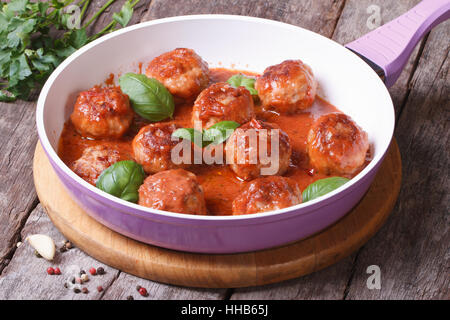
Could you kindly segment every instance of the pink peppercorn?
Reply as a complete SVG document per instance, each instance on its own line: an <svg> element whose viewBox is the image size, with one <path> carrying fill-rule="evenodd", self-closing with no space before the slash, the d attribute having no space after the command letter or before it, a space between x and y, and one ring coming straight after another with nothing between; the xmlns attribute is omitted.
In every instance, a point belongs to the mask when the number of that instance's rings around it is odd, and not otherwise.
<svg viewBox="0 0 450 320"><path fill-rule="evenodd" d="M89 269L90 274L92 275L96 275L97 273L96 269L93 267Z"/></svg>
<svg viewBox="0 0 450 320"><path fill-rule="evenodd" d="M103 287L102 286L98 286L97 289L98 292L102 292L103 291Z"/></svg>
<svg viewBox="0 0 450 320"><path fill-rule="evenodd" d="M148 294L146 289L142 287L137 291L142 295L140 296L142 296L146 297L147 295Z"/></svg>
<svg viewBox="0 0 450 320"><path fill-rule="evenodd" d="M57 275L61 275L61 271L57 266L54 270L54 274Z"/></svg>
<svg viewBox="0 0 450 320"><path fill-rule="evenodd" d="M47 274L52 275L56 272L55 271L52 267L48 267L47 270Z"/></svg>

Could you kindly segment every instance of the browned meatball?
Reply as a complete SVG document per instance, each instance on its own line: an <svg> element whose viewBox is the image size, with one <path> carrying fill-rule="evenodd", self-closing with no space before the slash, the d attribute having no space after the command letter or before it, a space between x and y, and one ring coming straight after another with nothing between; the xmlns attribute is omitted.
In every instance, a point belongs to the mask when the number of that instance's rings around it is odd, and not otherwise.
<svg viewBox="0 0 450 320"><path fill-rule="evenodd" d="M197 98L194 104L192 116L193 125L197 121L201 121L202 127L204 128L208 128L218 122L223 121L234 121L242 124L248 122L255 116L253 99L249 91L244 87L235 88L225 82L219 82L221 83L216 83L203 90Z"/></svg>
<svg viewBox="0 0 450 320"><path fill-rule="evenodd" d="M233 202L233 215L251 214L276 210L296 205L302 203L302 194L297 184L293 179L279 176L268 176L270 177L259 178L252 181L247 184Z"/></svg>
<svg viewBox="0 0 450 320"><path fill-rule="evenodd" d="M181 167L187 167L188 165L183 163L179 164L175 164L172 160L171 156L172 150L179 142L171 139L172 133L180 127L172 123L162 122L164 123L158 123L150 124L142 128L135 137L132 142L132 147L135 161L142 165L145 172L150 174L170 169L173 169Z"/></svg>
<svg viewBox="0 0 450 320"><path fill-rule="evenodd" d="M258 177L262 175L282 175L288 168L292 151L289 136L275 124L261 121L253 119L249 122L236 129L227 141L225 150L227 163L239 178L246 180L250 180ZM278 142L278 148L274 145L274 154L272 154L272 139Z"/></svg>
<svg viewBox="0 0 450 320"><path fill-rule="evenodd" d="M175 169L160 172L146 178L139 189L139 205L161 210L173 212L200 215L206 215L207 213L202 186L198 182L196 176L192 173L182 169Z"/></svg>
<svg viewBox="0 0 450 320"><path fill-rule="evenodd" d="M99 138L120 138L128 129L132 123L133 115L133 111L130 106L129 100L127 95L123 93L119 87L107 87L103 88L96 86L91 89L80 93L76 101L73 112L70 118L76 130L84 137Z"/></svg>
<svg viewBox="0 0 450 320"><path fill-rule="evenodd" d="M322 116L316 120L309 132L307 141L308 145L308 152L312 166L320 172L325 174L350 175L356 172L364 164L369 146L367 133L358 126L347 115L340 113L330 113Z"/></svg>
<svg viewBox="0 0 450 320"><path fill-rule="evenodd" d="M130 156L117 148L116 147L104 144L100 144L86 148L83 152L81 157L72 163L69 167L80 177L93 185L95 185L100 174L110 166L119 161L129 160Z"/></svg>
<svg viewBox="0 0 450 320"><path fill-rule="evenodd" d="M146 70L146 75L156 79L162 83L174 96L188 100L193 100L202 90L208 86L210 80L208 64L204 61L193 50L184 48L178 48L172 51L167 52L153 59L149 64Z"/></svg>
<svg viewBox="0 0 450 320"><path fill-rule="evenodd" d="M271 66L265 69L264 74L256 80L255 87L262 102L264 109L273 110L280 113L293 113L299 110L305 109L311 106L315 98L317 86L317 83L310 67L304 64L299 60L287 60L277 65Z"/></svg>

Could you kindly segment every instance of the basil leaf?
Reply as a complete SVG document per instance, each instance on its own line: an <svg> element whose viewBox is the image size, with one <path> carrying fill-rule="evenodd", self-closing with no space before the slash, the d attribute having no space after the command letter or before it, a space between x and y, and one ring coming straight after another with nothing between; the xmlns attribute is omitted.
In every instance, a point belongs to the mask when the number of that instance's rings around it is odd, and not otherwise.
<svg viewBox="0 0 450 320"><path fill-rule="evenodd" d="M240 126L240 124L234 121L222 121L215 124L206 130L204 132L203 136L203 140L208 141L216 145L220 144L227 140L230 137L234 130Z"/></svg>
<svg viewBox="0 0 450 320"><path fill-rule="evenodd" d="M202 147L203 146L202 141L203 141L202 134L202 133L192 128L179 128L172 133L172 137L175 137L188 140L195 143L197 142L197 146L198 145ZM198 136L197 141L196 141L195 137Z"/></svg>
<svg viewBox="0 0 450 320"><path fill-rule="evenodd" d="M172 116L174 111L174 101L172 96L168 90L157 80L153 78L148 78L146 75L142 74L127 73L119 78L119 84L123 92L129 96L133 108L137 114L146 119L152 121L160 121Z"/></svg>
<svg viewBox="0 0 450 320"><path fill-rule="evenodd" d="M206 130L200 132L192 128L180 128L173 132L172 136L175 137L189 140L194 143L201 147L204 147L212 143L216 145L220 144L227 140L236 128L240 126L240 124L236 122L232 121L222 121L215 124ZM199 138L196 139L194 138L199 135Z"/></svg>
<svg viewBox="0 0 450 320"><path fill-rule="evenodd" d="M234 75L227 80L228 83L235 88L242 86L246 88L253 95L258 95L258 91L255 89L254 85L256 81L256 79L244 76L243 74L236 74L238 75Z"/></svg>
<svg viewBox="0 0 450 320"><path fill-rule="evenodd" d="M302 193L303 203L314 199L324 195L338 188L350 180L343 177L330 177L318 180L309 185Z"/></svg>
<svg viewBox="0 0 450 320"><path fill-rule="evenodd" d="M136 203L138 200L138 190L145 177L145 173L142 166L131 160L127 160L121 161L115 163L103 171L99 177L96 184L96 187L112 195L120 198L124 200Z"/></svg>

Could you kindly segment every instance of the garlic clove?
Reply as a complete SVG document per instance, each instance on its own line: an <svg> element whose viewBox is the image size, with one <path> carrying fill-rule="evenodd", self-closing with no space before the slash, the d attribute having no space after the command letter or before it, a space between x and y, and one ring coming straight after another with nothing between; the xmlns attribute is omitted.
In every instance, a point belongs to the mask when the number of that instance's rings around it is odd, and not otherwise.
<svg viewBox="0 0 450 320"><path fill-rule="evenodd" d="M55 245L53 240L49 236L41 234L34 234L36 235L31 235L26 238L28 242L41 256L47 260L51 260L54 258L55 252Z"/></svg>

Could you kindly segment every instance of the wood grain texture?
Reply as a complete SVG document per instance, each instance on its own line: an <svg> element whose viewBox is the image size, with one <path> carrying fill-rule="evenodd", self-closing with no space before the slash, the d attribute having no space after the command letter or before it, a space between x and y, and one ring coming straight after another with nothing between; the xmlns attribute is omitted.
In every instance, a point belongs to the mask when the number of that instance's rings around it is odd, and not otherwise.
<svg viewBox="0 0 450 320"><path fill-rule="evenodd" d="M37 136L35 122L35 103L21 101L14 104L0 103L0 174L1 178L0 189L0 273L7 264L10 257L15 249L15 244L20 238L19 234L30 212L36 204L37 198L34 189L32 178L32 157L34 146L37 140Z"/></svg>
<svg viewBox="0 0 450 320"><path fill-rule="evenodd" d="M147 280L122 272L121 272L119 276L107 290L102 299L115 300L121 300L126 299L130 294L136 300L224 300L226 289L213 289L191 288L173 286ZM148 293L148 297L144 297L139 294L136 289L138 285L147 289Z"/></svg>
<svg viewBox="0 0 450 320"><path fill-rule="evenodd" d="M352 255L325 269L299 278L269 285L236 289L231 296L231 300L315 300L319 299L324 300L337 300L342 299L355 259L355 254Z"/></svg>
<svg viewBox="0 0 450 320"><path fill-rule="evenodd" d="M48 300L65 299L98 299L103 295L95 289L100 285L107 289L109 286L118 275L119 271L102 264L84 253L77 248L61 253L57 250L54 261L50 262L42 258L37 258L34 254L34 250L28 243L24 242L16 251L9 265L5 268L0 280L0 300L9 299L44 299ZM34 209L20 234L24 240L29 235L39 233L48 235L53 238L58 247L65 238L54 226L40 204ZM98 267L100 266L104 267L106 271L105 275L91 276L89 281L83 284L90 292L87 294L80 293L76 294L72 289L65 288L64 284L81 269L87 270L91 267ZM51 276L46 274L46 269L51 266L60 268L63 273L59 276L55 275Z"/></svg>
<svg viewBox="0 0 450 320"><path fill-rule="evenodd" d="M404 166L403 173L405 178L398 203L390 220L377 236L364 247L357 260L354 277L349 288L347 299L449 299L450 238L449 225L450 199L449 195L450 179L449 147L450 143L450 81L448 72L450 65L449 54L450 20L431 32L413 78L411 92L395 132L402 152ZM367 290L366 285L366 267L373 264L381 267L381 290Z"/></svg>
<svg viewBox="0 0 450 320"><path fill-rule="evenodd" d="M421 0L404 0L400 1L384 0L347 0L333 35L332 39L342 44L346 44L356 39L373 30L368 26L372 26L371 22L375 22L372 17L374 14L374 10L379 10L381 19L380 24L382 25L394 19L407 11L417 4ZM395 85L390 88L389 91L393 100L397 115L399 114L407 95L409 82L420 48L420 43L413 52L400 77L397 81Z"/></svg>
<svg viewBox="0 0 450 320"><path fill-rule="evenodd" d="M225 288L243 287L273 283L301 276L327 267L348 256L366 242L382 225L394 206L401 183L401 162L396 143L394 141L376 178L363 200L348 214L337 223L320 233L301 241L282 247L250 253L222 255L197 254L173 251L144 244L120 235L97 222L86 214L67 193L53 170L40 144L37 145L34 160L34 180L39 199L57 228L69 239L88 254L113 267L131 274L165 283L194 287Z"/></svg>
<svg viewBox="0 0 450 320"><path fill-rule="evenodd" d="M182 15L203 14L228 14L252 16L270 19L285 22L306 28L319 33L328 37L332 35L337 20L344 4L344 0L286 0L282 1L274 0L218 0L214 1L206 0L153 0L146 15L143 20L151 20L166 17Z"/></svg>

